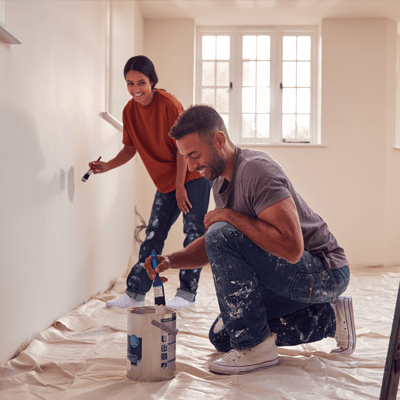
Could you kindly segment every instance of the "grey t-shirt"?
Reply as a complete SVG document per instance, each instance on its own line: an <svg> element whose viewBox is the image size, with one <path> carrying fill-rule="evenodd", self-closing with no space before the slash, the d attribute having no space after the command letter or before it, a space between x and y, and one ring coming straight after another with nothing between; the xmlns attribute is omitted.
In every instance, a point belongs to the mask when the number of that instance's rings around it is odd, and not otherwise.
<svg viewBox="0 0 400 400"><path fill-rule="evenodd" d="M252 218L256 218L261 211L284 199L292 197L296 206L304 240L304 249L313 255L320 258L329 269L337 269L348 265L344 250L339 245L323 219L314 212L297 192L289 179L279 164L268 153L236 147L234 165L231 180L228 185L226 180L222 177L218 177L213 183L213 194L217 208L228 208Z"/></svg>

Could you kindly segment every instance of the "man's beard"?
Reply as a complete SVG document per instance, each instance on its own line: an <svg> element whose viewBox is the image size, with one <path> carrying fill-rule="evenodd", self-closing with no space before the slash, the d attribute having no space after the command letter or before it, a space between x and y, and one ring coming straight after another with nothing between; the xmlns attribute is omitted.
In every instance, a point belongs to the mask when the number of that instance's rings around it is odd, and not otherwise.
<svg viewBox="0 0 400 400"><path fill-rule="evenodd" d="M213 181L221 175L224 171L226 167L226 163L218 154L214 148L213 149L213 155L212 160L209 164L207 168L209 169L210 175L206 180Z"/></svg>

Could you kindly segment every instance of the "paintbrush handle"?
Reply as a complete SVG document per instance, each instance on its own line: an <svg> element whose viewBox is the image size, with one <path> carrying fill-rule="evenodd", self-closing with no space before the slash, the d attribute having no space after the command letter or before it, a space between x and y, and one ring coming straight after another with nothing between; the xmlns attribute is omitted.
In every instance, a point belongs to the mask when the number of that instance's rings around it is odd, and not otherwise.
<svg viewBox="0 0 400 400"><path fill-rule="evenodd" d="M156 273L156 277L153 283L153 287L155 299L155 304L158 305L164 305L166 304L165 299L165 295L163 283L160 278L158 273L157 275ZM153 250L151 254L151 257L153 269L157 269L156 268L158 264L158 261L156 252Z"/></svg>

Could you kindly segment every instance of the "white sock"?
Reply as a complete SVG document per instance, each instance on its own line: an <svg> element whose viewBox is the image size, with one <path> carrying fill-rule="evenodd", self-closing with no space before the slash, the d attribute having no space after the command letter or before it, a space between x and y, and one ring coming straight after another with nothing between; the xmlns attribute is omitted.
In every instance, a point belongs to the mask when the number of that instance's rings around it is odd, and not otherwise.
<svg viewBox="0 0 400 400"><path fill-rule="evenodd" d="M173 300L172 300L166 304L167 307L172 308L176 310L185 307L190 307L194 306L195 303L194 302L190 302L187 300L181 297L177 296L175 296Z"/></svg>
<svg viewBox="0 0 400 400"><path fill-rule="evenodd" d="M106 304L107 307L128 308L129 307L139 306L143 306L144 305L144 301L140 301L133 299L127 294L126 293L117 299L109 301Z"/></svg>

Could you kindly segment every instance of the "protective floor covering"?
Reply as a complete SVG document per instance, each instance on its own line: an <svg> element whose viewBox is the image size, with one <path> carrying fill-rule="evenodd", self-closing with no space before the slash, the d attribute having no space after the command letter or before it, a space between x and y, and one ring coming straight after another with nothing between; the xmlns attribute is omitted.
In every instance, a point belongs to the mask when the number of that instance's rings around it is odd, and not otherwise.
<svg viewBox="0 0 400 400"><path fill-rule="evenodd" d="M328 354L336 342L332 338L315 343L301 346L280 348L280 364L276 367L238 376L224 376L210 373L206 365L218 355L208 340L208 330L218 312L211 272L208 266L202 273L196 307L178 311L177 327L179 331L177 338L177 370L175 379L153 383L133 381L126 377L127 367L127 310L105 308L105 301L115 298L125 290L125 278L119 278L111 291L97 296L75 310L58 319L52 326L41 333L14 359L0 366L0 399L47 399L52 400L63 399L183 399L187 400L206 399L261 399L310 400L378 399L380 391L400 276L400 268L358 268L352 270L352 280L346 294L353 296L357 333L357 350L349 357ZM167 300L172 299L178 284L177 271L168 271L169 282L165 285ZM146 305L153 305L152 291L147 296Z"/></svg>

